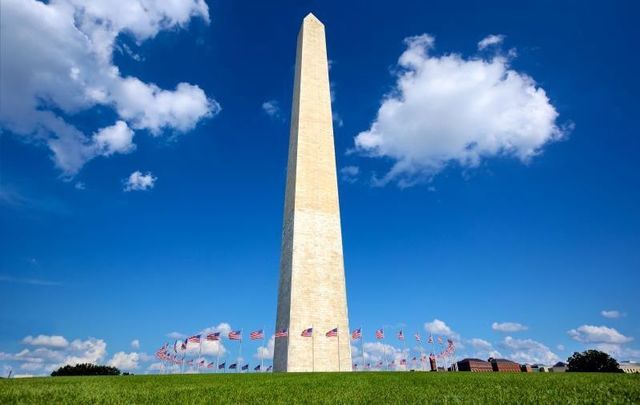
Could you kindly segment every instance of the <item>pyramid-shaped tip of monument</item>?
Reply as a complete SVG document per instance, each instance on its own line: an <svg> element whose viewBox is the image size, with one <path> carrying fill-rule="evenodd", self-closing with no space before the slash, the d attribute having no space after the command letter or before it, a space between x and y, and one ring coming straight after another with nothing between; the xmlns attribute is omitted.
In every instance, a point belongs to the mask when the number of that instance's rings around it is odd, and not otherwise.
<svg viewBox="0 0 640 405"><path fill-rule="evenodd" d="M305 17L303 21L305 23L309 22L313 22L318 24L323 25L323 24L314 14L310 12Z"/></svg>

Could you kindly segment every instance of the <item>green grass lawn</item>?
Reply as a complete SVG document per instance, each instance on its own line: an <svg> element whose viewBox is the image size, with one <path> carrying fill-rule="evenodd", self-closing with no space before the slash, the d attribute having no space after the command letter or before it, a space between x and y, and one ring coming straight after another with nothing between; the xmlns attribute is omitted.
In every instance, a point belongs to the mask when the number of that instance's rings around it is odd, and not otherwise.
<svg viewBox="0 0 640 405"><path fill-rule="evenodd" d="M147 403L151 404L172 403L200 403L207 404L230 403L383 403L482 403L486 404L501 403L640 403L640 375L612 374L536 373L503 374L495 373L394 373L372 372L364 373L269 374L226 374L130 376L106 377L65 377L0 380L0 404L23 403L44 403L48 404L71 403Z"/></svg>

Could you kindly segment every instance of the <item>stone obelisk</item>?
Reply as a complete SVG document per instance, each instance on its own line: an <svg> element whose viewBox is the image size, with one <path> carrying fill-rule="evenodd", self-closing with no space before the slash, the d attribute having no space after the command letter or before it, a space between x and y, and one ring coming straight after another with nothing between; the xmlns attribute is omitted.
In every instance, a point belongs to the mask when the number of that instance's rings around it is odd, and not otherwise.
<svg viewBox="0 0 640 405"><path fill-rule="evenodd" d="M305 17L298 35L285 202L282 236L280 274L276 330L288 328L289 338L276 338L274 356L274 371L302 372L319 371L351 371L351 357L340 217L327 56L324 26L314 15L310 14ZM326 332L338 327L339 337L325 337ZM302 330L313 327L313 337L301 337Z"/></svg>

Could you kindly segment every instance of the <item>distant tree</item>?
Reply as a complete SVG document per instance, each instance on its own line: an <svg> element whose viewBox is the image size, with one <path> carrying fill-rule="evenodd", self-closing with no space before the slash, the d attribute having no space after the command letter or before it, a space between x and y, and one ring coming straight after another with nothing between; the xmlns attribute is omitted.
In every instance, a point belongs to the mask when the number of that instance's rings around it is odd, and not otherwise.
<svg viewBox="0 0 640 405"><path fill-rule="evenodd" d="M101 365L97 365L88 363L82 363L84 364L67 365L56 370L51 373L51 376L86 376L109 375L120 375L120 370L114 367Z"/></svg>
<svg viewBox="0 0 640 405"><path fill-rule="evenodd" d="M596 350L588 350L581 353L575 352L572 356L568 358L567 371L570 372L622 372L617 361L606 353Z"/></svg>

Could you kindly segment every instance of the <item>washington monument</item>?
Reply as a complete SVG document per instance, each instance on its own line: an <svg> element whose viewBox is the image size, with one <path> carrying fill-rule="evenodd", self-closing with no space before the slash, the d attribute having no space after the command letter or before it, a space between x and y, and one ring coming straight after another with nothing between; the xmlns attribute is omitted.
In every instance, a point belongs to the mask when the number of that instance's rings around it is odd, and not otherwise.
<svg viewBox="0 0 640 405"><path fill-rule="evenodd" d="M288 338L276 338L273 371L303 372L308 371L351 371L351 356L337 180L327 56L324 26L314 15L310 14L305 17L298 35L284 214L282 234L280 273L276 330L288 329ZM301 337L302 331L313 327L313 337ZM325 333L336 328L339 336L327 337Z"/></svg>

